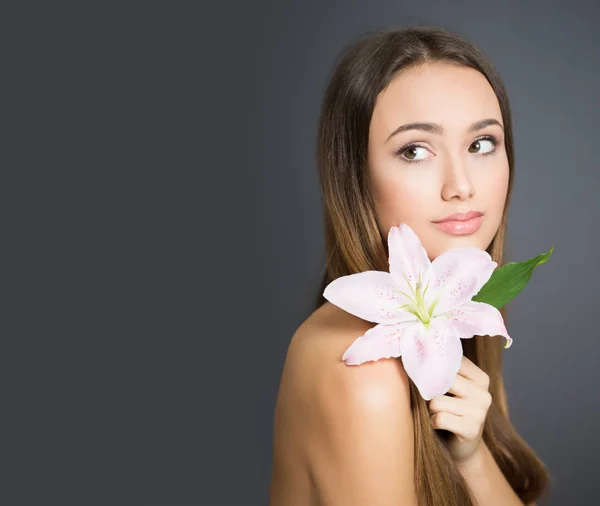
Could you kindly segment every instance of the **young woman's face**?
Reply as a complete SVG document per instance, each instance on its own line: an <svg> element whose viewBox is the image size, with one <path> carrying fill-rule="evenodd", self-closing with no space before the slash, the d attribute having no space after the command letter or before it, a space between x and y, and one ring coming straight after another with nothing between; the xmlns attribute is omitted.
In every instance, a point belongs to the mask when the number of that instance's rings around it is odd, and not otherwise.
<svg viewBox="0 0 600 506"><path fill-rule="evenodd" d="M392 226L405 222L414 230L432 260L444 251L455 247L474 246L483 250L488 248L500 225L508 189L509 169L504 142L503 120L496 95L484 76L475 70L446 63L434 63L406 70L396 77L377 99L370 126L368 158L369 174L378 220L386 236ZM483 213L480 226L476 231L461 235L453 234L434 223L454 213L468 212L477 211ZM409 129L390 136L397 128L410 123L433 123L439 125L440 132ZM498 121L473 131L469 128L477 122L490 119ZM419 145L407 149L407 145L412 143ZM497 138L497 146L490 137Z"/></svg>

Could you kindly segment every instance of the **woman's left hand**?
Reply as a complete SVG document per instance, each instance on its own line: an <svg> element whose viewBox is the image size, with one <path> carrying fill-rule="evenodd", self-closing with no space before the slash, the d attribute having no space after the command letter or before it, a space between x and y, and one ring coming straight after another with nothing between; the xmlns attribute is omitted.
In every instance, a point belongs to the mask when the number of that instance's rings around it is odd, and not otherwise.
<svg viewBox="0 0 600 506"><path fill-rule="evenodd" d="M453 384L446 394L435 397L428 402L430 418L435 429L444 429L453 433L449 439L448 447L455 461L462 463L473 457L481 445L484 423L493 398L488 390L490 381L488 375L469 359L463 355L460 368ZM456 396L449 396L448 392Z"/></svg>

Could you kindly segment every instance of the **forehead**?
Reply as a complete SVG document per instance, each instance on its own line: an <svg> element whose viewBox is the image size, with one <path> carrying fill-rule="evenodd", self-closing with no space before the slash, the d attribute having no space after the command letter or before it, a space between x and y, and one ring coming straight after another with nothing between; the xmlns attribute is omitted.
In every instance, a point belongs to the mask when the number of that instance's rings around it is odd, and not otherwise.
<svg viewBox="0 0 600 506"><path fill-rule="evenodd" d="M501 113L497 97L484 75L472 68L445 63L433 63L405 70L398 74L384 90L377 97L371 121L372 134L380 136L387 135L401 124L419 121L440 123L446 131L463 133L472 122L485 118L495 118L502 123Z"/></svg>

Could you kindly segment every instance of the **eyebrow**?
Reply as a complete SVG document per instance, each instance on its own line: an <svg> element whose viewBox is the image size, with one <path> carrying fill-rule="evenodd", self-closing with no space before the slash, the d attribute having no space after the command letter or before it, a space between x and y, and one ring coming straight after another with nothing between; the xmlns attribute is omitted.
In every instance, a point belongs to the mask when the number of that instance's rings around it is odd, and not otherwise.
<svg viewBox="0 0 600 506"><path fill-rule="evenodd" d="M396 134L410 130L419 130L440 135L443 134L444 130L442 126L434 123L418 123L411 123L400 126L389 135L385 142L386 143ZM467 132L469 133L477 131L491 125L499 125L504 131L504 128L498 120L491 118L480 120L475 122L468 128Z"/></svg>

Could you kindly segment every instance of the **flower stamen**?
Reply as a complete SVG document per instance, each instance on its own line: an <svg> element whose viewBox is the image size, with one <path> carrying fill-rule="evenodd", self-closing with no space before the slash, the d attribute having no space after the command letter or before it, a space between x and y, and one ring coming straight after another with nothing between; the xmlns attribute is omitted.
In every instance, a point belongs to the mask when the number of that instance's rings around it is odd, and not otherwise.
<svg viewBox="0 0 600 506"><path fill-rule="evenodd" d="M412 283L407 279L406 275L403 276L413 295L413 298L404 292L399 290L395 290L396 292L401 294L407 298L411 303L396 307L399 309L407 308L406 310L414 315L426 326L429 324L432 318L433 308L427 308L425 296L429 286L429 281L422 292L421 274L419 271L418 279L416 283L416 288L414 288Z"/></svg>

